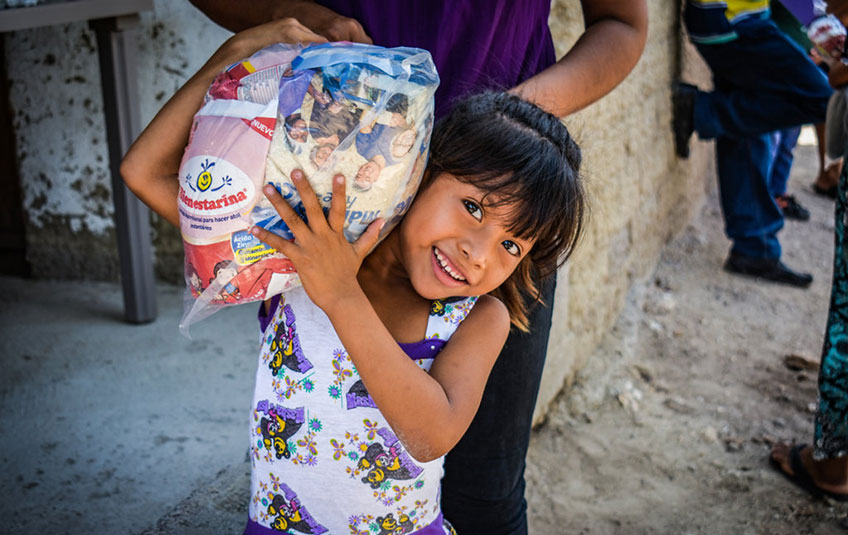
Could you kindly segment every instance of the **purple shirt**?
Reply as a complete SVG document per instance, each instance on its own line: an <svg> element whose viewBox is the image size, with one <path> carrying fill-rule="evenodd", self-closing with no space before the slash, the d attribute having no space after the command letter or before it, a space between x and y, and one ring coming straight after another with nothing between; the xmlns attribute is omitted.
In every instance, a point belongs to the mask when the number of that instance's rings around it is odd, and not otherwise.
<svg viewBox="0 0 848 535"><path fill-rule="evenodd" d="M509 89L551 65L556 61L553 43L548 24L551 0L455 0L442 2L421 0L317 0L323 5L342 15L358 20L376 45L388 47L405 46L422 48L431 52L441 80L436 96L436 118L443 116L457 97L487 89Z"/></svg>

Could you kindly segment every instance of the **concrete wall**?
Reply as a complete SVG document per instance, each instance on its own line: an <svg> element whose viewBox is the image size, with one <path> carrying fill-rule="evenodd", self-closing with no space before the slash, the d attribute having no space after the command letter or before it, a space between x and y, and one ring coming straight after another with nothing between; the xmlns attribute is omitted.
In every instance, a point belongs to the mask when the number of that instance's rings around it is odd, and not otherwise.
<svg viewBox="0 0 848 535"><path fill-rule="evenodd" d="M690 160L676 159L670 127L670 83L682 67L686 80L707 83L707 72L680 34L678 1L650 0L650 29L646 51L631 76L605 99L568 119L568 125L584 150L584 172L592 206L590 223L581 245L569 266L560 273L549 353L536 416L538 421L549 403L579 369L618 314L631 281L651 272L664 243L689 221L701 203L712 175L710 146L695 146ZM35 277L117 280L118 265L112 221L112 205L94 34L82 23L12 33L5 37L11 101L27 223L27 252ZM146 121L230 33L215 26L185 1L156 0L155 12L143 15L139 39L139 77L142 120ZM177 231L153 216L157 277L174 282L182 281L182 247ZM559 55L567 51L583 30L578 0L554 0L551 23Z"/></svg>

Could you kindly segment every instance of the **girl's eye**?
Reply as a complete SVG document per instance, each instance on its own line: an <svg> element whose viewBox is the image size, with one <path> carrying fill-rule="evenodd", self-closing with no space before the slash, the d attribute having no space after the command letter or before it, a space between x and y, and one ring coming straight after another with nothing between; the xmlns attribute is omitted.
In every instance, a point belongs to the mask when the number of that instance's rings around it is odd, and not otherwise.
<svg viewBox="0 0 848 535"><path fill-rule="evenodd" d="M514 256L519 256L521 251L518 245L513 242L509 240L504 240L502 243L504 247L508 253Z"/></svg>
<svg viewBox="0 0 848 535"><path fill-rule="evenodd" d="M468 200L463 200L463 203L468 212L477 220L480 221L482 220L482 210L479 205L472 201Z"/></svg>

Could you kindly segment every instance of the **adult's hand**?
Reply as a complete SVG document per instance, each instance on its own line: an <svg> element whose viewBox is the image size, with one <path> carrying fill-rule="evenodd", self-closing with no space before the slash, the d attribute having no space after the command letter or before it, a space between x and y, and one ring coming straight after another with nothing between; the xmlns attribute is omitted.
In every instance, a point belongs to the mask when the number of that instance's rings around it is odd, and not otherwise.
<svg viewBox="0 0 848 535"><path fill-rule="evenodd" d="M190 0L192 4L203 12L212 20L223 27L236 32L274 20L285 18L294 18L310 30L330 41L347 41L373 44L371 39L358 21L341 15L310 0L252 0L248 2L234 2L230 0Z"/></svg>
<svg viewBox="0 0 848 535"><path fill-rule="evenodd" d="M237 33L227 40L212 57L209 62L226 65L246 57L263 48L275 43L322 43L328 41L324 37L312 31L293 17L277 19Z"/></svg>

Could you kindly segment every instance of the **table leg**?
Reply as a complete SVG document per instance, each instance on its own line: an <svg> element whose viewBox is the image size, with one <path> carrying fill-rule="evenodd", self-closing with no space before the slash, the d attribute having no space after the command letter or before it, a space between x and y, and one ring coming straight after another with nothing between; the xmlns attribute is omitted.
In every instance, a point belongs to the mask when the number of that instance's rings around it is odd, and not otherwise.
<svg viewBox="0 0 848 535"><path fill-rule="evenodd" d="M127 189L120 176L119 169L123 156L141 130L136 73L136 29L139 19L138 14L92 21L91 25L97 36L106 128L115 212L115 224L118 244L126 321L133 323L146 323L154 320L157 314L149 215L149 209Z"/></svg>

